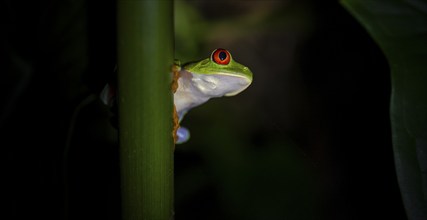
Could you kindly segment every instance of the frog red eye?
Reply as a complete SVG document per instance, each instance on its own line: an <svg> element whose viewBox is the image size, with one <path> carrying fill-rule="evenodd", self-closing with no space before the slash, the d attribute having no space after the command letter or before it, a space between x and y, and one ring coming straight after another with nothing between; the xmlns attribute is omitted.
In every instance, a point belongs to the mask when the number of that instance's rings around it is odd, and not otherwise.
<svg viewBox="0 0 427 220"><path fill-rule="evenodd" d="M216 63L218 64L225 65L229 64L230 60L231 60L231 56L229 52L227 50L223 49L216 49L212 54L212 55L211 59Z"/></svg>

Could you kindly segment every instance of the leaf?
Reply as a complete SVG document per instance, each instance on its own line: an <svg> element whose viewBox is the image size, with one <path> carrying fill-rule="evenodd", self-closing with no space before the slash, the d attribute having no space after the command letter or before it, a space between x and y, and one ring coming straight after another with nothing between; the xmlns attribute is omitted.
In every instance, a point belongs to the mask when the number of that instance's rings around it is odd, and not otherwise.
<svg viewBox="0 0 427 220"><path fill-rule="evenodd" d="M369 0L342 0L341 4L360 22L379 45L387 57L391 69L392 89L390 111L391 115L393 146L397 175L403 201L409 219L427 219L427 178L426 174L427 168L427 2L419 0L408 0L404 1L392 0L379 0L375 1Z"/></svg>

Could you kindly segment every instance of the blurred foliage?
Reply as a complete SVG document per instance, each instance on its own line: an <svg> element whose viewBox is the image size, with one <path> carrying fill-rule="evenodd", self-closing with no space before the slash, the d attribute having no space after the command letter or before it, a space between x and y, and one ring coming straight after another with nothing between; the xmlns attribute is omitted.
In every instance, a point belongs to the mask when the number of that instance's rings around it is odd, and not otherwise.
<svg viewBox="0 0 427 220"><path fill-rule="evenodd" d="M427 3L421 0L407 1L388 0L384 1L365 1L343 0L342 4L359 20L381 47L388 59L391 69L392 86L391 107L391 116L393 139L393 146L396 165L396 169L400 187L408 218L416 220L427 219L427 136L427 13Z"/></svg>
<svg viewBox="0 0 427 220"><path fill-rule="evenodd" d="M254 1L250 2L240 1L217 1L213 2L205 1L191 1L177 0L175 3L175 41L176 57L184 61L191 61L200 59L206 55L206 51L210 52L220 46L230 48L236 47L235 43L242 39L251 43L261 36L269 33L279 31L275 29L286 28L307 29L309 24L310 14L304 4L297 4L289 2L273 1Z"/></svg>

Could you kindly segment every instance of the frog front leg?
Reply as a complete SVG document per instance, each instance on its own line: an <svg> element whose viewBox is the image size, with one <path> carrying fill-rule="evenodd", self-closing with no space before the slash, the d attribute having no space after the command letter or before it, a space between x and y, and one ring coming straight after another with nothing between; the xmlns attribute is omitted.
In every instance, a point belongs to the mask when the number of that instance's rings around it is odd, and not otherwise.
<svg viewBox="0 0 427 220"><path fill-rule="evenodd" d="M176 60L175 61L172 67L172 78L171 89L173 94L177 91L178 87L179 71L181 70L180 61ZM178 143L180 139L178 133L179 127L180 129L179 120L178 113L177 113L175 104L174 102L173 113L173 129L172 133L174 141L174 143Z"/></svg>

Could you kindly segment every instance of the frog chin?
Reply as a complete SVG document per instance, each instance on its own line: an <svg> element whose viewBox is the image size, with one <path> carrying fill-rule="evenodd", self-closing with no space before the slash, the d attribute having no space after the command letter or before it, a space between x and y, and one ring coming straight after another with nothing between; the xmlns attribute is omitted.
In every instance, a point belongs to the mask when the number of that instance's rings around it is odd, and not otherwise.
<svg viewBox="0 0 427 220"><path fill-rule="evenodd" d="M247 88L251 83L247 78L234 75L212 74L193 74L192 81L193 86L197 88L200 92L210 97L233 96L241 92Z"/></svg>

